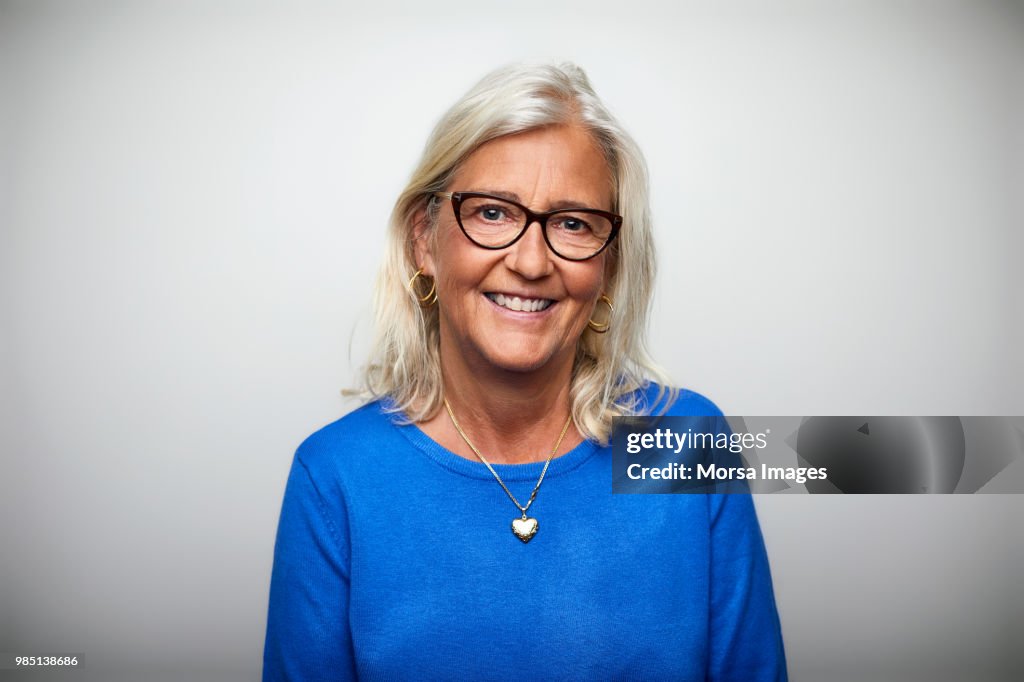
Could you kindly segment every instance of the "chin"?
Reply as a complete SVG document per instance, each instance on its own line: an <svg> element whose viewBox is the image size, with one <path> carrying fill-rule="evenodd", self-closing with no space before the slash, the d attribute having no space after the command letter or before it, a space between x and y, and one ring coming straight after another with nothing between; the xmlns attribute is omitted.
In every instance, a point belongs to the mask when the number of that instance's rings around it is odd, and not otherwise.
<svg viewBox="0 0 1024 682"><path fill-rule="evenodd" d="M486 359L494 366L506 371L523 373L534 372L542 369L546 366L553 363L554 353L524 353L522 348L517 349L510 349L506 352L497 351L485 354Z"/></svg>
<svg viewBox="0 0 1024 682"><path fill-rule="evenodd" d="M520 373L531 373L543 369L548 363L544 360L508 359L497 359L491 361L494 366L506 371Z"/></svg>

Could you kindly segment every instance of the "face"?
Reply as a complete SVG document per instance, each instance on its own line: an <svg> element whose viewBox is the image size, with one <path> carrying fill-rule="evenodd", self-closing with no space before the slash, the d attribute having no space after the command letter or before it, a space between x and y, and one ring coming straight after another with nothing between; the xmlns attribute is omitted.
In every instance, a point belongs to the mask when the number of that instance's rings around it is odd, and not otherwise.
<svg viewBox="0 0 1024 682"><path fill-rule="evenodd" d="M425 234L415 242L418 265L436 280L443 352L456 352L470 364L481 363L518 373L571 366L578 340L585 329L604 286L607 251L587 261L568 261L554 254L545 243L539 223L532 223L516 243L500 251L477 247L460 231L450 201L443 201L435 235ZM505 195L539 213L569 206L612 210L612 181L602 153L587 133L576 126L556 126L499 138L482 145L464 162L447 190Z"/></svg>

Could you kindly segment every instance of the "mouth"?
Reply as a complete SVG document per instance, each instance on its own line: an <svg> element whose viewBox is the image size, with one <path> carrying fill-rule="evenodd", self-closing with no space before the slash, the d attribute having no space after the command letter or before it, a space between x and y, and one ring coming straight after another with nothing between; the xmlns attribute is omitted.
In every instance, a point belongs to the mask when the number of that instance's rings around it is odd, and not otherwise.
<svg viewBox="0 0 1024 682"><path fill-rule="evenodd" d="M497 305L511 311L534 313L541 312L547 309L556 302L550 299L534 298L525 298L497 293L486 292L484 295L491 301Z"/></svg>

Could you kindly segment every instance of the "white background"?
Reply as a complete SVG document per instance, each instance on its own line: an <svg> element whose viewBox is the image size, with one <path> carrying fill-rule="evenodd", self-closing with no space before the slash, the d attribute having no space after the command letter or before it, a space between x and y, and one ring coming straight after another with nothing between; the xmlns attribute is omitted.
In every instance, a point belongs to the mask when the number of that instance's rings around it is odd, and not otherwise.
<svg viewBox="0 0 1024 682"><path fill-rule="evenodd" d="M388 214L438 116L487 70L516 59L549 57L576 60L649 157L660 267L651 345L678 384L706 393L729 414L1024 414L1024 274L1024 7L1015 2L527 3L487 4L4 2L0 5L0 600L0 652L85 652L94 679L256 679L259 675L274 532L291 455L304 436L354 407L338 394L353 383L370 341L370 297ZM793 680L1002 679L1024 669L1022 497L759 497L757 503L771 558Z"/></svg>

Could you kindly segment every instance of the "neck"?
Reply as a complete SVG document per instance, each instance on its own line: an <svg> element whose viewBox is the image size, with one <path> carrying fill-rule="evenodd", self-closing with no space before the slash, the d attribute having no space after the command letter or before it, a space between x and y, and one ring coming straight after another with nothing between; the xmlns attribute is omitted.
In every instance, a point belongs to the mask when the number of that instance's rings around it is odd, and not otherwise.
<svg viewBox="0 0 1024 682"><path fill-rule="evenodd" d="M471 363L459 352L446 352L442 341L442 370L446 397L465 435L490 463L521 463L543 461L550 455L570 413L569 391L572 371L572 358L555 358L540 370L533 372L514 372L496 368L488 363ZM476 461L477 456L454 427L445 409L420 426L437 441L457 454ZM556 452L556 456L569 451L583 440L571 423Z"/></svg>

